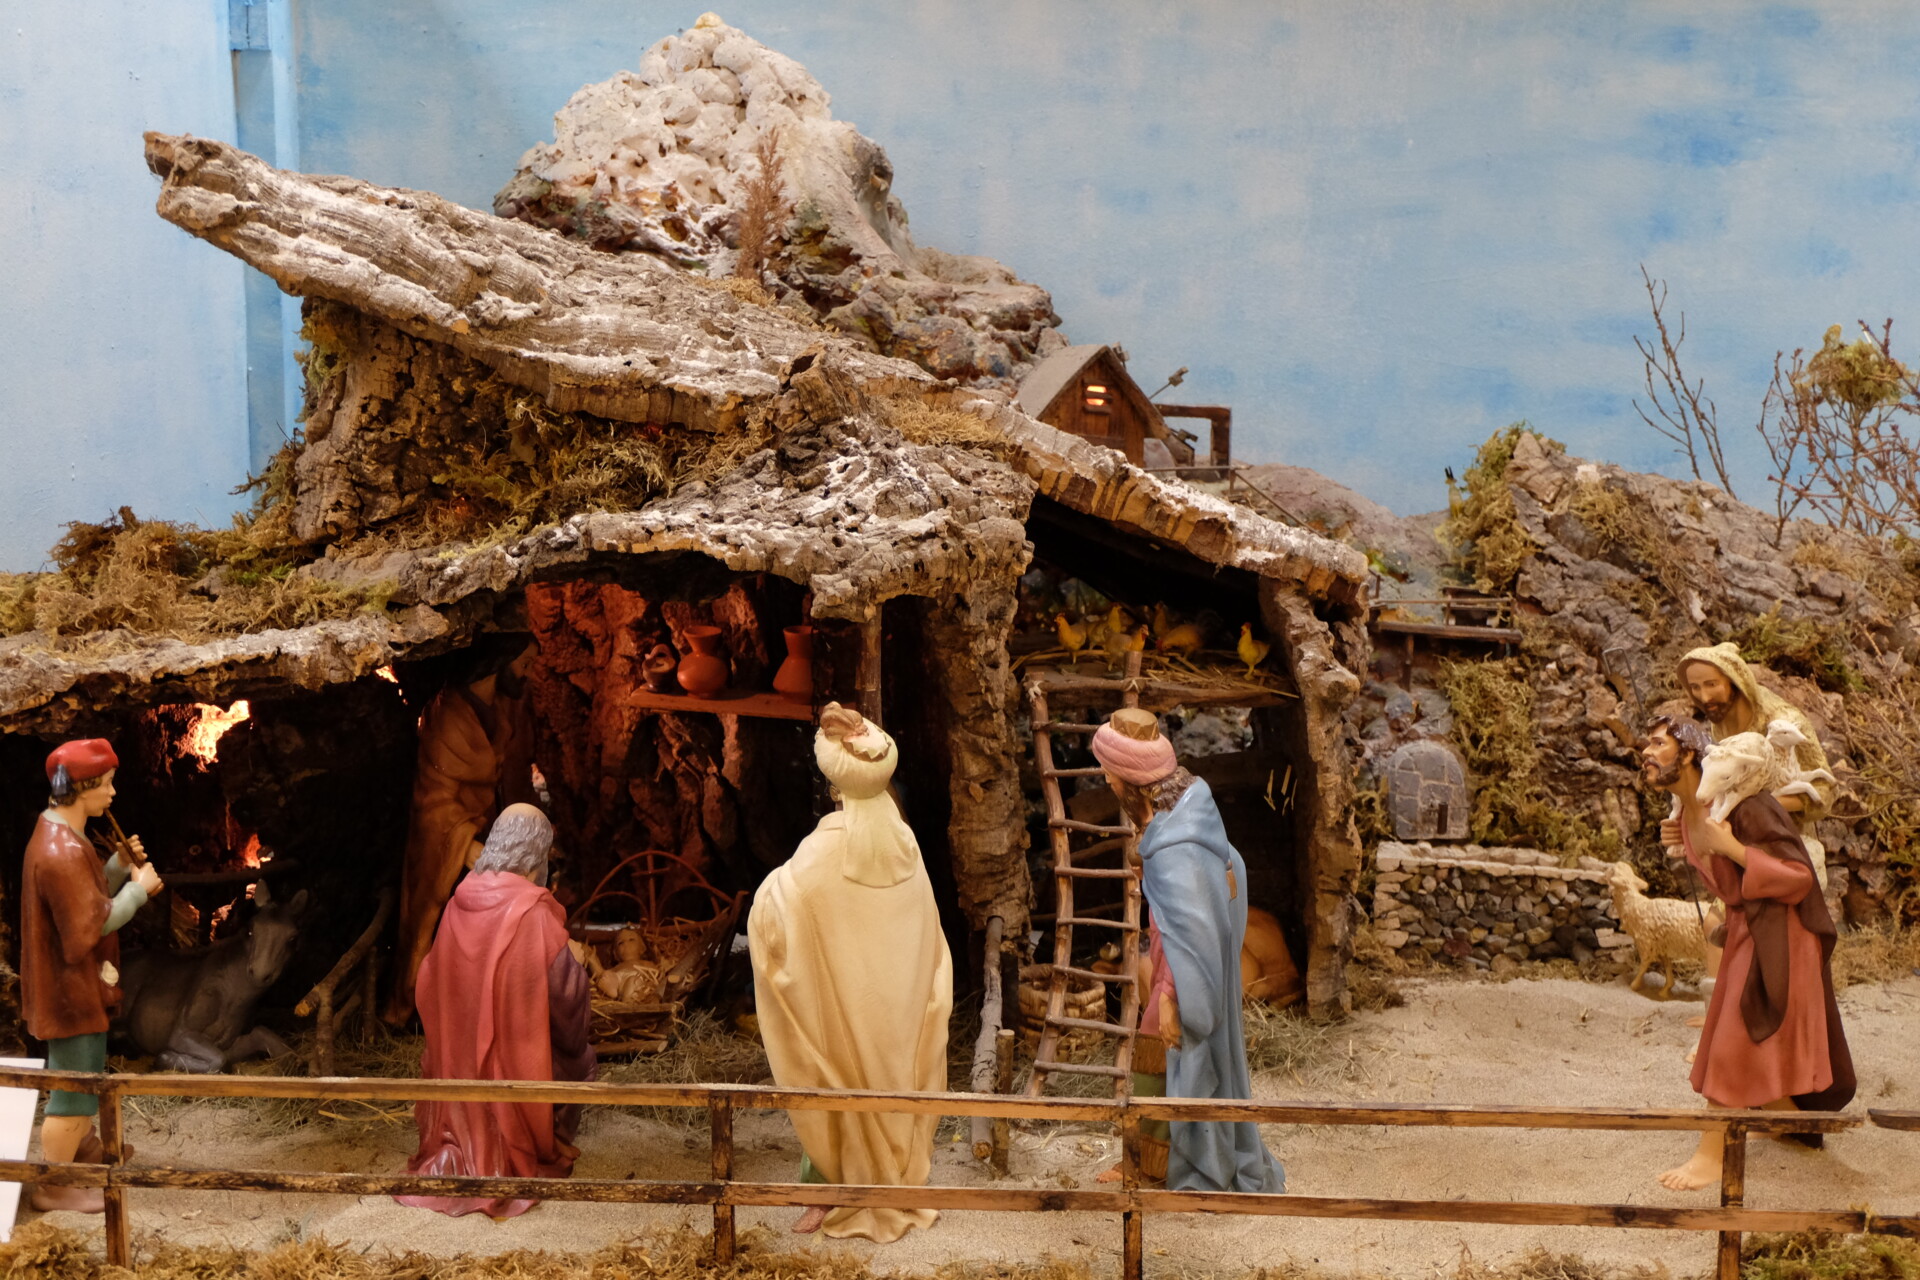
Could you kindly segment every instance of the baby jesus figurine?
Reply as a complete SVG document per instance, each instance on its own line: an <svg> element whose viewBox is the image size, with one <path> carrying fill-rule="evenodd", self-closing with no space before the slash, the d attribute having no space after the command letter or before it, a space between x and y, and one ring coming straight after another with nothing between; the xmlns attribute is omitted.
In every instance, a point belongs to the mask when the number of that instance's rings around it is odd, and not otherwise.
<svg viewBox="0 0 1920 1280"><path fill-rule="evenodd" d="M664 982L663 971L659 966L648 962L644 938L637 929L625 928L616 935L615 947L617 962L614 966L604 967L595 960L590 966L596 991L601 997L623 1003L638 1004L652 1003L658 999Z"/></svg>

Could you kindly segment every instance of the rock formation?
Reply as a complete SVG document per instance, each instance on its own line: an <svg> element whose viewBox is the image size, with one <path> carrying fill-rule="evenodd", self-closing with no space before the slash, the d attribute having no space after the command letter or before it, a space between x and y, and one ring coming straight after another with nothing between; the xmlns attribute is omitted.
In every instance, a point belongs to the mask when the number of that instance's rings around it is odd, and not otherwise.
<svg viewBox="0 0 1920 1280"><path fill-rule="evenodd" d="M891 192L893 170L882 147L831 115L829 95L802 66L707 13L690 29L650 47L635 71L580 89L555 116L555 140L532 147L495 200L496 212L570 234L600 249L647 254L714 278L734 274L742 251L743 216L757 182L780 209L765 247L767 272L747 272L788 303L886 354L910 359L938 377L1010 387L1027 367L1063 344L1048 294L988 258L953 255L914 244L904 208Z"/></svg>

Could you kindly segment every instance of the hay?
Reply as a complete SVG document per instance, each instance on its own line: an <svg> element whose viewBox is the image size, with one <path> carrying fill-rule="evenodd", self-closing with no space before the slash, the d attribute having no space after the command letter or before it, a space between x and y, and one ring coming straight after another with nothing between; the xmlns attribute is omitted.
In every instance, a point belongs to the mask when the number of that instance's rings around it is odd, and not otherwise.
<svg viewBox="0 0 1920 1280"><path fill-rule="evenodd" d="M901 396L878 401L878 407L884 421L911 443L926 445L953 445L1004 458L1010 449L1009 441L1002 430L977 415L949 407L933 405L917 397Z"/></svg>
<svg viewBox="0 0 1920 1280"><path fill-rule="evenodd" d="M212 1108L245 1112L252 1124L269 1131L284 1133L310 1126L338 1125L355 1128L412 1123L412 1105L405 1102L279 1098L219 1097L210 1098L151 1096L127 1098L127 1109L151 1124L171 1128L180 1124L191 1109ZM335 1074L347 1076L392 1079L419 1079L424 1039L417 1035L396 1035L380 1025L365 1043L347 1035L336 1039L334 1046ZM294 1052L277 1059L238 1064L235 1074L304 1077L312 1053L313 1033L311 1029L288 1040Z"/></svg>
<svg viewBox="0 0 1920 1280"><path fill-rule="evenodd" d="M850 1253L819 1253L797 1248L763 1227L741 1232L738 1260L728 1267L713 1264L708 1237L690 1230L656 1231L591 1252L569 1253L517 1249L494 1255L437 1257L411 1250L359 1249L318 1239L290 1239L267 1250L252 1252L221 1245L182 1246L149 1239L137 1240L132 1271L107 1266L78 1233L36 1222L20 1227L11 1243L0 1244L0 1275L10 1280L871 1280L900 1273L876 1270ZM947 1263L929 1273L939 1280L1093 1280L1082 1264L1046 1257L1024 1264Z"/></svg>
<svg viewBox="0 0 1920 1280"><path fill-rule="evenodd" d="M954 1261L927 1268L882 1268L849 1252L813 1252L763 1227L742 1231L737 1261L727 1267L713 1264L708 1236L688 1228L651 1231L592 1252L512 1250L493 1255L432 1256L412 1250L358 1249L319 1239L292 1238L257 1253L222 1245L183 1246L146 1237L136 1240L133 1269L109 1268L78 1233L37 1221L18 1228L11 1243L0 1244L0 1275L9 1280L886 1280L921 1275L933 1280L1094 1280L1115 1274L1111 1261L1096 1271L1080 1260L1045 1255L1029 1263ZM1920 1275L1920 1251L1910 1242L1876 1237L1754 1237L1744 1274L1751 1280L1890 1280ZM1464 1249L1448 1280L1651 1280L1668 1275L1664 1268L1601 1266L1570 1255L1536 1249L1511 1264L1481 1263ZM1255 1268L1211 1267L1172 1257L1154 1260L1153 1274L1163 1280L1321 1280L1329 1273L1316 1266L1291 1263ZM1388 1280L1381 1272L1340 1272L1350 1280Z"/></svg>
<svg viewBox="0 0 1920 1280"><path fill-rule="evenodd" d="M678 1024L668 1048L661 1053L639 1055L627 1060L601 1063L597 1078L604 1082L622 1084L758 1083L769 1080L772 1071L760 1040L732 1029L710 1010L694 1009ZM641 1112L649 1119L677 1128L697 1129L708 1124L709 1112L705 1107L650 1107Z"/></svg>
<svg viewBox="0 0 1920 1280"><path fill-rule="evenodd" d="M1894 918L1848 929L1839 936L1832 957L1832 973L1836 990L1859 984L1878 984L1909 977L1920 967L1920 929Z"/></svg>
<svg viewBox="0 0 1920 1280"><path fill-rule="evenodd" d="M1281 1076L1290 1084L1314 1090L1365 1079L1364 1054L1366 1035L1349 1024L1312 1021L1296 1011L1275 1009L1261 1000L1243 1002L1243 1020L1248 1067L1253 1074Z"/></svg>
<svg viewBox="0 0 1920 1280"><path fill-rule="evenodd" d="M189 640L277 628L293 628L349 615L371 605L368 593L296 574L292 548L276 553L262 544L257 515L237 518L231 530L211 531L171 521L143 520L125 507L104 523L73 522L51 552L55 567L51 572L10 576L0 597L0 625L9 635L38 630L52 649L73 650L114 644L110 633L121 631Z"/></svg>

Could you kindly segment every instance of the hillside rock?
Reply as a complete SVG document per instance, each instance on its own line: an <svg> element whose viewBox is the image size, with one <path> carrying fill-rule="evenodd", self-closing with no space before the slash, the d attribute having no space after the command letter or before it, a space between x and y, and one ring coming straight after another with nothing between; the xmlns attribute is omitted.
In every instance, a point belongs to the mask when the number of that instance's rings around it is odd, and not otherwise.
<svg viewBox="0 0 1920 1280"><path fill-rule="evenodd" d="M790 211L764 280L783 301L937 375L975 384L1010 386L1038 359L1063 344L1049 295L989 258L953 255L914 244L905 209L891 193L893 170L883 148L831 114L829 94L801 65L706 13L691 29L653 45L633 70L579 90L555 116L555 139L532 147L494 202L498 213L569 233L602 249L646 253L716 278L733 273L749 185L761 174L760 145L774 139Z"/></svg>

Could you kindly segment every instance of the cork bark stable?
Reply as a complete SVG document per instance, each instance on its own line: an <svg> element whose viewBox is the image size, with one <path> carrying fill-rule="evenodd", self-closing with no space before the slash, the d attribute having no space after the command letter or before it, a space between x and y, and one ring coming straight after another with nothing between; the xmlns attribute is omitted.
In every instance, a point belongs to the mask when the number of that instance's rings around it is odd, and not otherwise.
<svg viewBox="0 0 1920 1280"><path fill-rule="evenodd" d="M112 644L62 652L31 634L0 642L0 730L50 734L110 710L178 700L221 702L284 686L313 690L472 645L491 631L534 632L580 661L549 684L550 722L571 753L552 780L586 806L563 820L574 843L656 844L721 862L745 880L773 851L739 826L757 804L756 747L695 715L659 714L660 748L649 756L617 706L636 678L625 642L650 627L674 630L674 602L723 612L738 584L765 576L796 597L747 626L762 649L802 611L825 627L872 625L888 601L912 596L924 705L887 709L941 734L947 835L958 907L975 929L997 915L1017 937L1030 910L1016 687L1008 654L1018 580L1034 555L1027 531L1036 493L1113 532L1118 555L1137 547L1142 570L1173 549L1201 570L1259 584L1262 615L1301 697L1285 731L1299 768L1294 819L1309 907L1309 994L1317 1013L1341 1008L1348 904L1359 859L1346 818L1350 785L1339 717L1363 661L1364 558L1352 549L1130 466L1123 457L1033 421L996 392L955 386L782 308L759 305L645 255L609 255L537 227L475 213L428 194L282 171L221 142L148 135L162 216L246 261L309 302L308 418L274 501L296 555L290 573L365 594L365 612L297 630L183 640L121 633ZM611 796L589 786L596 759L615 761ZM219 571L191 589L219 592Z"/></svg>

